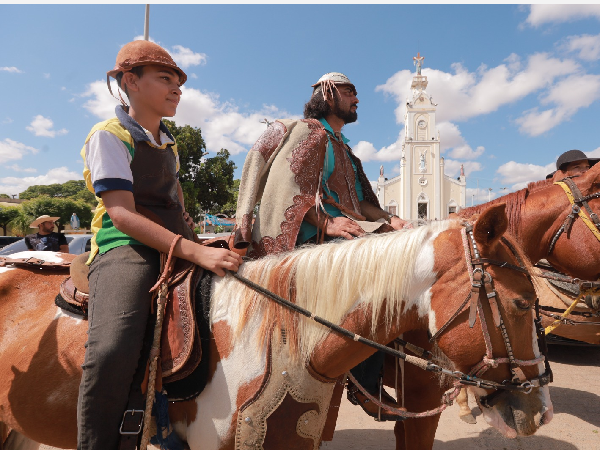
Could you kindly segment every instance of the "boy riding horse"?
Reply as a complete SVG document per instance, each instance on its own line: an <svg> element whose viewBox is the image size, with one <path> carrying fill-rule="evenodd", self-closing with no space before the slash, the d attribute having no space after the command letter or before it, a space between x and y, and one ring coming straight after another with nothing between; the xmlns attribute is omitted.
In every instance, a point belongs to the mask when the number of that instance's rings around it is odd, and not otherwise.
<svg viewBox="0 0 600 450"><path fill-rule="evenodd" d="M205 247L194 242L191 219L184 209L183 193L178 180L179 165L176 143L161 119L174 116L181 96L181 87L188 78L163 48L151 42L139 40L126 44L118 53L114 69L107 72L107 84L111 92L109 77L114 77L129 100L129 107L121 97L122 105L116 106L116 117L94 125L81 152L84 162L84 177L88 188L100 200L92 224L92 248L88 262L90 288L88 338L78 403L78 450L114 450L118 447L121 422L128 404L128 393L141 387L132 385L138 364L145 366L147 362L140 359L145 331L151 308L152 297L149 291L159 276L159 252L167 253L174 243L172 254L223 276L226 270L236 271L242 258L229 250ZM133 409L144 410L144 403Z"/></svg>

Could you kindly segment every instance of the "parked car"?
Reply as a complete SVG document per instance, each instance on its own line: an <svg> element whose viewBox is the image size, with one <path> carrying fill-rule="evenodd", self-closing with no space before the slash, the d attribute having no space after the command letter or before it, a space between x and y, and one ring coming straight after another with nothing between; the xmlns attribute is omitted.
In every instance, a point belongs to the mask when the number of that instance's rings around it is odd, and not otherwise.
<svg viewBox="0 0 600 450"><path fill-rule="evenodd" d="M21 237L15 236L0 236L0 249L4 247L20 240L24 238Z"/></svg>
<svg viewBox="0 0 600 450"><path fill-rule="evenodd" d="M69 252L76 255L90 251L92 234L65 234L69 248ZM0 250L0 256L4 256L28 250L25 243L24 238L1 249Z"/></svg>

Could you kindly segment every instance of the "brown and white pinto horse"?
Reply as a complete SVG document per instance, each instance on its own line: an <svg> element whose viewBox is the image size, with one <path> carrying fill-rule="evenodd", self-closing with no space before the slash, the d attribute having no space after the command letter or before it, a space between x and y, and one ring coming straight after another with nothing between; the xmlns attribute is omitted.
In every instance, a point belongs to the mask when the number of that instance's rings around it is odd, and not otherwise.
<svg viewBox="0 0 600 450"><path fill-rule="evenodd" d="M562 188L548 180L530 183L526 188L477 206L461 210L457 215L468 219L494 205L504 203L509 221L508 233L514 237L533 263L545 258L557 269L571 276L589 280L600 279L600 242L578 217L569 231L562 234L551 252L550 244L572 208L570 203ZM413 367L405 366L404 381L404 405L410 411L431 409L438 405L439 397L444 388L432 388L433 375L429 374L419 374ZM420 419L410 419L396 424L397 450L413 449L428 450L432 448L439 415ZM600 325L588 325L574 326L562 325L552 332L561 336L594 344L600 344ZM573 179L584 197L600 191L600 165L596 165L582 175ZM565 308L552 292L543 284L539 284L540 304ZM411 332L404 336L404 340L425 348L431 348L425 333ZM467 392L463 390L457 400L461 410L460 414L466 421L475 421L467 404ZM395 383L395 371L386 369L386 385L393 387ZM600 215L600 199L591 199L588 205ZM582 321L598 322L594 317Z"/></svg>
<svg viewBox="0 0 600 450"><path fill-rule="evenodd" d="M326 414L331 392L319 401L315 392L303 390L285 379L308 379L307 383L332 383L375 350L330 332L327 328L271 302L228 275L214 280L210 319L212 330L209 383L195 400L170 404L170 417L178 434L195 450L224 450L252 446L267 449L318 449L323 423L310 431L311 421ZM413 230L371 236L356 240L301 248L289 253L249 262L240 267L240 274L328 320L383 344L411 330L437 331L453 315L472 288L458 221L444 221ZM7 267L0 269L0 422L14 430L3 449L14 450L16 441L28 440L64 448L76 447L76 403L87 324L55 307L53 301L64 275ZM515 356L521 361L540 361L532 311L535 293L529 279L519 271L488 265L485 270L493 277L498 303ZM552 406L547 385L528 393L504 391L483 411L489 422L507 436L533 434L541 424L551 421ZM440 336L438 350L448 358L449 368L467 373L482 360L486 347L481 321L493 322L492 312L483 292L478 296L484 306L473 329L466 322L468 312L461 313ZM482 257L517 264L515 256L500 239L508 225L502 204L482 214L474 229L474 237ZM505 343L497 327L488 328L495 358L506 358ZM498 383L511 378L506 363L487 371L484 378ZM536 378L545 370L542 364L521 366L527 380ZM472 389L478 398L492 392L481 388ZM258 436L259 440L238 442L245 436ZM268 391L278 395L275 401L267 395ZM289 353L280 357L283 348ZM260 406L251 413L254 403Z"/></svg>

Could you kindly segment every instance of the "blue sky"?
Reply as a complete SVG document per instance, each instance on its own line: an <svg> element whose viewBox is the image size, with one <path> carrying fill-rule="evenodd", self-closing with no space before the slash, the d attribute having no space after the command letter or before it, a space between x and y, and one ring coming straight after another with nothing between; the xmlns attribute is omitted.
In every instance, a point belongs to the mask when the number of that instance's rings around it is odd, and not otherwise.
<svg viewBox="0 0 600 450"><path fill-rule="evenodd" d="M221 148L229 149L240 173L246 153L265 127L261 119L300 117L311 92L310 86L325 72L343 71L357 86L359 100L358 121L343 130L372 180L376 179L381 164L388 178L397 175L403 131L404 106L414 70L412 57L419 52L425 57L423 72L429 78L428 92L438 104L437 120L447 175L456 176L461 163L466 167L469 205L479 185L478 203L501 194L523 187L526 182L542 178L552 170L556 156L573 147L600 158L600 143L596 134L600 115L600 5L251 5L204 5L150 6L150 37L168 50L189 75L175 122L200 127L212 155ZM92 125L112 116L116 102L106 90L105 74L113 65L120 46L144 34L144 5L0 5L2 50L0 54L0 193L17 194L32 184L60 183L81 178L83 163L78 154Z"/></svg>

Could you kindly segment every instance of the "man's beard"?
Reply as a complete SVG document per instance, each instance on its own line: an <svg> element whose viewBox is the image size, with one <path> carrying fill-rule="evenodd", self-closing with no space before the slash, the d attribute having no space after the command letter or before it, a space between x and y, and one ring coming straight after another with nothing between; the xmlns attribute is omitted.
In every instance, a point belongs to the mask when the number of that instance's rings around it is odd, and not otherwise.
<svg viewBox="0 0 600 450"><path fill-rule="evenodd" d="M348 111L344 111L340 108L339 104L336 99L333 112L337 117L343 120L345 124L352 123L356 121L357 119L357 112L350 109ZM350 108L357 105L352 104Z"/></svg>

